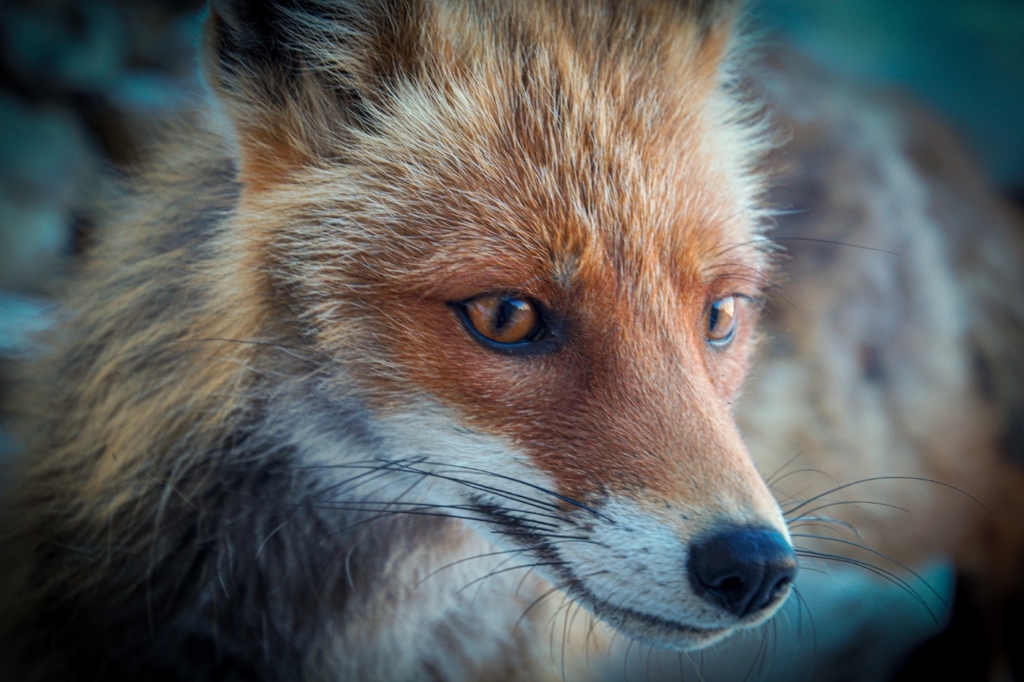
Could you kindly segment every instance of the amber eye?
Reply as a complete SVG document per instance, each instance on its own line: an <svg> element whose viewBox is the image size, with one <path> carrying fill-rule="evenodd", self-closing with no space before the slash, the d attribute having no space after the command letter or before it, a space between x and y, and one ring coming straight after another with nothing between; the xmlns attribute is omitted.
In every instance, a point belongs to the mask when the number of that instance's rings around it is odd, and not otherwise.
<svg viewBox="0 0 1024 682"><path fill-rule="evenodd" d="M705 328L704 333L707 340L715 345L724 346L730 342L734 334L737 323L737 306L735 296L727 296L716 301L709 307L705 316Z"/></svg>
<svg viewBox="0 0 1024 682"><path fill-rule="evenodd" d="M527 299L510 296L486 295L471 300L461 304L465 319L475 332L485 339L495 344L506 345L518 344L536 339L544 328L537 304Z"/></svg>

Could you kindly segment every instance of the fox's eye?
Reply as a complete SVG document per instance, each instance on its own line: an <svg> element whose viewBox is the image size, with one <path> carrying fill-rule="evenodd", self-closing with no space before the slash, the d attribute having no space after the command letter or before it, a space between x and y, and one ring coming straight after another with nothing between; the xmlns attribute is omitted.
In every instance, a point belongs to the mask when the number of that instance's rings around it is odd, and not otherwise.
<svg viewBox="0 0 1024 682"><path fill-rule="evenodd" d="M705 315L705 326L704 333L707 340L714 345L721 346L727 345L733 337L737 323L736 296L727 296L712 303Z"/></svg>
<svg viewBox="0 0 1024 682"><path fill-rule="evenodd" d="M509 296L487 295L460 304L468 325L485 339L495 344L508 345L523 343L536 339L542 330L542 320L537 304L527 299Z"/></svg>

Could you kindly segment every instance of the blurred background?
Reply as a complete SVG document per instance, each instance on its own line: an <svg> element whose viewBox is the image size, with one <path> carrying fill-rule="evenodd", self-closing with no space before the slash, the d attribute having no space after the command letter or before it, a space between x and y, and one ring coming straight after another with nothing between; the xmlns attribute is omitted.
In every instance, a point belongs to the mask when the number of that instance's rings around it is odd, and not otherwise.
<svg viewBox="0 0 1024 682"><path fill-rule="evenodd" d="M195 44L203 0L0 0L0 291L44 293L51 275L87 230L101 171L133 162L148 128L185 107L197 90ZM1017 0L761 0L753 5L749 23L762 42L787 41L833 70L857 80L906 89L945 116L963 134L996 181L1007 193L1024 199L1024 2ZM4 336L0 349L12 343ZM1 317L9 319L6 302Z"/></svg>
<svg viewBox="0 0 1024 682"><path fill-rule="evenodd" d="M148 129L185 108L198 89L194 48L203 0L0 0L0 291L5 292L0 305L0 353L18 344L20 330L32 315L30 298L11 299L10 293L42 295L66 255L75 251L89 226L102 171L134 162ZM749 23L761 42L787 41L833 70L857 80L905 89L944 115L964 136L996 182L1006 193L1024 201L1024 1L1014 0L762 0L753 5Z"/></svg>
<svg viewBox="0 0 1024 682"><path fill-rule="evenodd" d="M998 184L1019 199L1024 199L1024 2L1017 0L761 0L753 5L752 26L765 32L767 40L786 40L835 72L866 82L903 88L940 113L960 131Z"/></svg>
<svg viewBox="0 0 1024 682"><path fill-rule="evenodd" d="M47 293L88 235L103 188L101 177L138 162L150 130L188 108L199 91L195 50L202 0L0 0L0 392L3 388L4 366L31 351L30 333L47 325ZM752 7L749 24L762 44L785 41L832 70L859 82L904 90L944 116L963 136L1002 192L1024 204L1024 0L761 0ZM865 597L865 592L845 588L848 594L841 603L846 621L883 617L900 595ZM17 448L0 424L0 456ZM918 640L935 630L935 624L926 622L915 626ZM946 584L952 579L938 566L936 584ZM835 591L835 582L821 588Z"/></svg>

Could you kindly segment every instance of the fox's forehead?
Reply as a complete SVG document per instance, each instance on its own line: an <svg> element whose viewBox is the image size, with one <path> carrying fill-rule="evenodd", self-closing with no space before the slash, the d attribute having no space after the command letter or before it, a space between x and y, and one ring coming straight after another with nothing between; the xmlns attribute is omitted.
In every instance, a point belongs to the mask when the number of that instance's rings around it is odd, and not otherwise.
<svg viewBox="0 0 1024 682"><path fill-rule="evenodd" d="M717 82L697 83L715 74L701 72L698 46L675 64L634 44L635 53L615 59L590 53L577 34L541 29L531 38L497 38L500 29L489 23L472 32L474 44L457 48L476 57L472 63L450 46L453 29L438 29L423 49L432 51L423 72L397 83L376 128L359 136L345 151L343 173L371 221L386 223L387 234L430 243L430 248L415 250L416 260L433 273L460 260L468 270L493 270L496 262L524 280L543 275L568 284L574 274L600 267L626 281L667 271L700 282L727 260L760 269L754 196L760 188L747 167L748 148L735 138L729 119L732 115ZM393 252L393 240L381 238L378 243Z"/></svg>
<svg viewBox="0 0 1024 682"><path fill-rule="evenodd" d="M386 52L392 63L372 68L354 63L347 37L331 33L314 45L318 74L364 94L344 100L358 115L334 115L334 100L303 113L258 123L249 131L252 186L285 193L284 202L271 198L272 207L289 205L291 226L269 245L284 257L334 263L319 281L341 278L341 287L385 280L391 292L436 289L443 280L462 280L465 294L520 288L539 279L569 289L581 279L610 283L643 297L662 287L700 287L716 277L746 273L755 282L764 270L759 231L761 181L754 168L764 146L748 106L741 104L719 68L727 53L726 37L700 25L689 2L537 2L491 3L466 1L414 3L416 30L402 36L403 53ZM296 154L276 128L286 124L302 130L321 115L338 128ZM360 67L375 75L372 81L353 80Z"/></svg>

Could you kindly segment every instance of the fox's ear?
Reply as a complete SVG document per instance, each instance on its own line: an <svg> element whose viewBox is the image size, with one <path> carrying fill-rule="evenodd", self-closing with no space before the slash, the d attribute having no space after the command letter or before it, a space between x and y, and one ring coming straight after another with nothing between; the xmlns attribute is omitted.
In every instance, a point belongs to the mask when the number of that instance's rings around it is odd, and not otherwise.
<svg viewBox="0 0 1024 682"><path fill-rule="evenodd" d="M227 116L239 147L241 180L255 187L273 182L289 169L330 153L349 130L372 126L375 107L390 81L414 69L418 40L418 0L210 0L203 36L203 73Z"/></svg>

